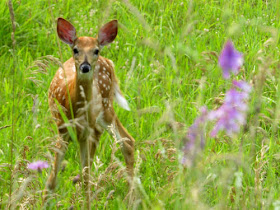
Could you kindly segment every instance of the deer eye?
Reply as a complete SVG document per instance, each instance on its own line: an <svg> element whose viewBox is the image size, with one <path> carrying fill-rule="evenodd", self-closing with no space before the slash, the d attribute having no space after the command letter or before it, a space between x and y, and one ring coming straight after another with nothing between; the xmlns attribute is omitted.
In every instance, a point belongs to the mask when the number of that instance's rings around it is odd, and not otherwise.
<svg viewBox="0 0 280 210"><path fill-rule="evenodd" d="M98 55L99 53L99 49L95 49L94 52L95 55Z"/></svg>
<svg viewBox="0 0 280 210"><path fill-rule="evenodd" d="M74 48L73 50L74 54L78 54L78 52L79 52L77 48Z"/></svg>

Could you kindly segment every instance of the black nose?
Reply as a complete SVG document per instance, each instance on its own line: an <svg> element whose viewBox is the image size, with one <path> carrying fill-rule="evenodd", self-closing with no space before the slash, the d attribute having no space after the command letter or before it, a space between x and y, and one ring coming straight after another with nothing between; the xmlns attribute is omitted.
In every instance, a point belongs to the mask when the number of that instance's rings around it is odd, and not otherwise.
<svg viewBox="0 0 280 210"><path fill-rule="evenodd" d="M91 69L91 65L87 62L85 62L80 65L80 69L82 72L83 73L88 73Z"/></svg>

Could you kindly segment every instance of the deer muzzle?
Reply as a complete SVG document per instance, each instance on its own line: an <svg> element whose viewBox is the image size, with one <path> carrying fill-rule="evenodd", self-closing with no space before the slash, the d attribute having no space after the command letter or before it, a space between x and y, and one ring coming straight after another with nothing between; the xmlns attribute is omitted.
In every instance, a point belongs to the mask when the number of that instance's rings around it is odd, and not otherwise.
<svg viewBox="0 0 280 210"><path fill-rule="evenodd" d="M92 69L90 64L87 62L83 62L80 66L80 71L83 73L87 73Z"/></svg>

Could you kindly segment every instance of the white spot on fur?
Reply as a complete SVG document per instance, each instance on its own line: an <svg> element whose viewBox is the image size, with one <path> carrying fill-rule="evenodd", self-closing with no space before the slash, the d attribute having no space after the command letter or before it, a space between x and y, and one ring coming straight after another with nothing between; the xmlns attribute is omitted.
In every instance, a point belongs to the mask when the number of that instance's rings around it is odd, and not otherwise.
<svg viewBox="0 0 280 210"><path fill-rule="evenodd" d="M76 72L76 68L74 64L72 68L72 69L74 73Z"/></svg>
<svg viewBox="0 0 280 210"><path fill-rule="evenodd" d="M81 91L81 95L84 99L85 98L85 94L84 89L81 85L79 87Z"/></svg>
<svg viewBox="0 0 280 210"><path fill-rule="evenodd" d="M98 63L95 67L95 70L99 70L100 69L100 65Z"/></svg>
<svg viewBox="0 0 280 210"><path fill-rule="evenodd" d="M102 80L99 80L99 83L102 84Z"/></svg>

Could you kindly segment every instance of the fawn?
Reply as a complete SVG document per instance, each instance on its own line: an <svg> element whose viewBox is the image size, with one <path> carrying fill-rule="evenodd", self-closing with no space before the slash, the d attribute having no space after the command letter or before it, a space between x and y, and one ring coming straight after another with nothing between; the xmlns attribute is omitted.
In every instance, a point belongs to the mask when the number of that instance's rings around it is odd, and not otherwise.
<svg viewBox="0 0 280 210"><path fill-rule="evenodd" d="M69 125L75 128L80 149L80 157L84 173L83 178L88 202L90 202L90 197L89 175L95 151L100 137L104 130L107 130L110 134L115 136L121 143L121 149L125 159L129 183L133 175L134 153L134 139L125 129L114 112L113 103L113 98L122 107L129 110L128 104L121 92L114 72L114 65L112 61L101 56L100 53L102 48L113 41L117 35L118 28L118 24L117 20L113 20L104 25L99 31L97 38L87 37L76 37L76 30L72 24L63 18L58 18L57 25L57 32L60 39L71 47L73 52L73 56L63 64L63 68L59 68L54 77L50 85L48 99L51 113L56 122L58 128L59 134L63 141L57 141L56 146L54 164L46 185L46 190L54 190L60 165L66 150L70 135L68 131ZM66 124L63 115L65 115L70 123Z"/></svg>

